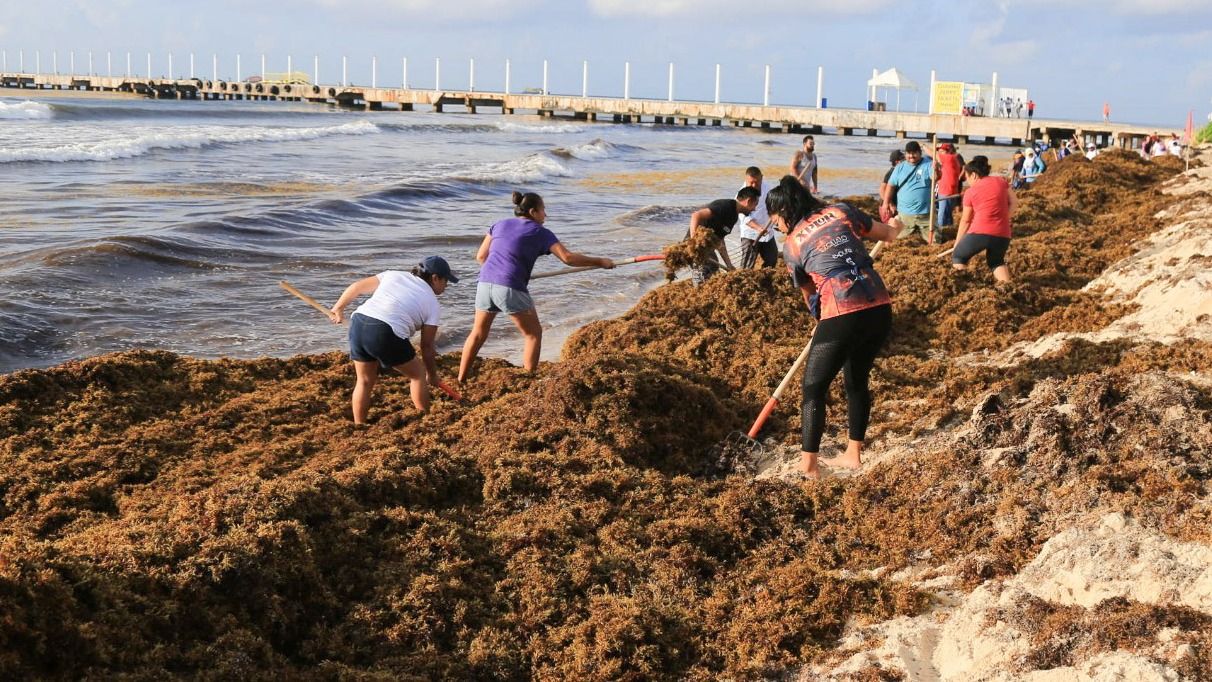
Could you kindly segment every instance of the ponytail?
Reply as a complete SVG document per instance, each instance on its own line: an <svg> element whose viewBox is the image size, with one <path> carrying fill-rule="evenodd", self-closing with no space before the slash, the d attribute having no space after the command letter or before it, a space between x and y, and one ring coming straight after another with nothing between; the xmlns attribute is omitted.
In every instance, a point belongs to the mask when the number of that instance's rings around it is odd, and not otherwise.
<svg viewBox="0 0 1212 682"><path fill-rule="evenodd" d="M825 207L824 203L815 198L800 182L795 176L785 175L779 182L778 186L768 191L766 199L766 206L768 214L781 216L787 224L789 230L794 228L799 222L809 215Z"/></svg>
<svg viewBox="0 0 1212 682"><path fill-rule="evenodd" d="M512 202L514 206L514 215L520 217L531 217L532 212L543 205L543 199L536 193L522 193L517 191L513 191L511 197Z"/></svg>
<svg viewBox="0 0 1212 682"><path fill-rule="evenodd" d="M412 268L410 272L413 276L420 278L428 284L433 286L435 277L439 277L436 274L429 272L421 265L417 265Z"/></svg>

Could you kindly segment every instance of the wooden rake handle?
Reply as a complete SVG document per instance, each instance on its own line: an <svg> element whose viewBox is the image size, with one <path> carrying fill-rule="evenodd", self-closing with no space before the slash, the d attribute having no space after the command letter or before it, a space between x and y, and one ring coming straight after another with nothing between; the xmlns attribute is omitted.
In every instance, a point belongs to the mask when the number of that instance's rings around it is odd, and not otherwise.
<svg viewBox="0 0 1212 682"><path fill-rule="evenodd" d="M809 340L771 397L765 405L747 434L749 438L755 439L765 422L778 406L781 397L805 363L809 354L816 329L814 328Z"/></svg>
<svg viewBox="0 0 1212 682"><path fill-rule="evenodd" d="M282 279L279 283L283 289L305 302L327 317L331 311L313 298L302 292L286 281Z"/></svg>

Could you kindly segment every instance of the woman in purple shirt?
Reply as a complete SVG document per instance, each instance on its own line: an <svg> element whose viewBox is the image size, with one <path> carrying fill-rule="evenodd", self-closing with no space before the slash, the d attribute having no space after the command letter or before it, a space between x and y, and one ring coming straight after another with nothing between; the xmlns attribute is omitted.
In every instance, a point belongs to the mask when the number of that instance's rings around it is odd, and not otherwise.
<svg viewBox="0 0 1212 682"><path fill-rule="evenodd" d="M553 254L569 266L594 266L609 269L615 266L609 258L596 258L569 251L552 232L543 226L546 216L544 201L537 193L512 193L515 218L499 221L490 228L475 258L482 264L476 296L476 310L473 328L465 343L461 358L458 381L464 381L480 349L487 338L496 315L501 312L508 313L524 338L523 366L528 371L535 371L540 357L542 329L536 309L528 291L528 284L534 264L539 256Z"/></svg>

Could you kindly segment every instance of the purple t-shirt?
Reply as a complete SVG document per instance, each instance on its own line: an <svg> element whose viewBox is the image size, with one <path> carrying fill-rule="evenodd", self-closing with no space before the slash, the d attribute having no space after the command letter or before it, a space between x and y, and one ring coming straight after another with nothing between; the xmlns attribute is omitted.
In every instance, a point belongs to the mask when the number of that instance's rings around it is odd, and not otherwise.
<svg viewBox="0 0 1212 682"><path fill-rule="evenodd" d="M559 240L553 232L528 218L512 218L495 223L488 232L492 237L488 256L480 271L479 281L505 286L526 292L533 267L538 257L549 254L551 249Z"/></svg>

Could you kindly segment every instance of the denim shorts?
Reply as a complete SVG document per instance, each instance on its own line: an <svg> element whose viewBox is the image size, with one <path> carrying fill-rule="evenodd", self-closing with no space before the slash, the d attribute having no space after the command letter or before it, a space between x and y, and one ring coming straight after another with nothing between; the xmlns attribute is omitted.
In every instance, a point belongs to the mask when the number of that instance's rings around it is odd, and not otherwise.
<svg viewBox="0 0 1212 682"><path fill-rule="evenodd" d="M511 315L526 312L535 308L530 293L501 285L485 282L479 282L476 290L475 309L495 313L504 312Z"/></svg>
<svg viewBox="0 0 1212 682"><path fill-rule="evenodd" d="M404 365L417 356L410 340L398 337L387 323L355 312L350 319L349 338L351 360L362 362L378 362L382 368L388 369Z"/></svg>

